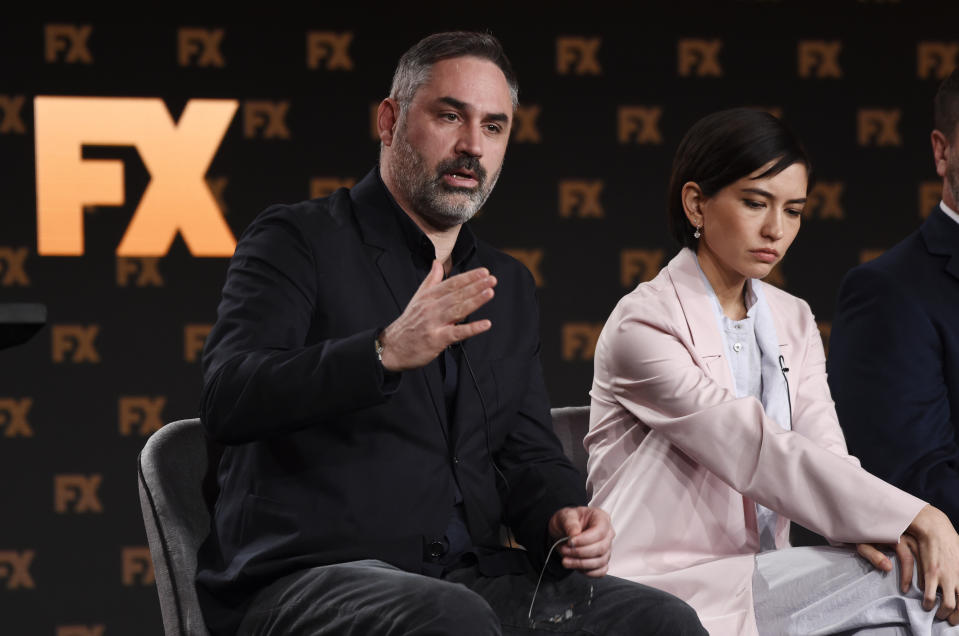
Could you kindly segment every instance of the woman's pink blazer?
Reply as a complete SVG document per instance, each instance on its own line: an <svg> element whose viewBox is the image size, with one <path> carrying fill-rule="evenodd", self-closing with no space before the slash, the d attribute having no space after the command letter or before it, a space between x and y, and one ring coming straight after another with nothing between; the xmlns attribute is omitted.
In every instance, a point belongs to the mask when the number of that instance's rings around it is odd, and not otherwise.
<svg viewBox="0 0 959 636"><path fill-rule="evenodd" d="M756 634L751 587L755 555L759 547L754 502L779 512L776 547L788 547L789 518L838 543L895 543L925 503L869 474L848 454L827 385L824 353L816 322L806 302L759 281L771 311L788 375L792 412L792 432L767 417L758 399L737 397L713 308L692 251L684 248L651 282L643 283L617 303L596 345L589 432L585 438L592 503L610 513L615 531L610 573L669 591L690 603L713 635Z"/></svg>

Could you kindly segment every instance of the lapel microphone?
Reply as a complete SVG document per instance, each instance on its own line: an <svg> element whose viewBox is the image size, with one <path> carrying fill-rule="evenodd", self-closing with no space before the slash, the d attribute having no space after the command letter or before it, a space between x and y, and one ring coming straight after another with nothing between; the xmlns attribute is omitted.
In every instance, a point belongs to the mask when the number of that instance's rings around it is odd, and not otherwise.
<svg viewBox="0 0 959 636"><path fill-rule="evenodd" d="M791 400L788 379L786 374L789 372L789 368L784 366L784 356L779 355L778 361L786 386L786 392L789 415L790 430L793 429Z"/></svg>

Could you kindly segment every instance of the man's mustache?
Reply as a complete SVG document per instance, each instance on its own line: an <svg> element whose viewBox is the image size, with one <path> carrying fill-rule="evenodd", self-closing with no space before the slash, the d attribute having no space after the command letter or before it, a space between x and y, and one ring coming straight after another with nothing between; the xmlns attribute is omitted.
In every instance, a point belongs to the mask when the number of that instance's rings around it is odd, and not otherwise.
<svg viewBox="0 0 959 636"><path fill-rule="evenodd" d="M441 180L444 174L452 173L458 171L468 171L472 173L477 180L479 188L484 185L487 177L487 173L477 157L470 157L463 156L452 159L446 160L440 163L437 168L437 178Z"/></svg>

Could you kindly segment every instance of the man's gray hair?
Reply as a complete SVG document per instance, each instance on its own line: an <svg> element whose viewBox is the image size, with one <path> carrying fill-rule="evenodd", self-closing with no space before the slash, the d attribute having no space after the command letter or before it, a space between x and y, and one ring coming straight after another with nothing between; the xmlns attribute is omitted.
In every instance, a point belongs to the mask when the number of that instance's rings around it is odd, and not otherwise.
<svg viewBox="0 0 959 636"><path fill-rule="evenodd" d="M474 57L491 61L498 66L505 76L509 88L513 109L518 106L518 81L510 63L500 43L493 35L486 33L458 31L433 34L423 39L404 53L400 59L394 74L390 93L390 97L398 102L401 113L405 113L416 92L422 84L429 80L433 65L442 60L460 57Z"/></svg>

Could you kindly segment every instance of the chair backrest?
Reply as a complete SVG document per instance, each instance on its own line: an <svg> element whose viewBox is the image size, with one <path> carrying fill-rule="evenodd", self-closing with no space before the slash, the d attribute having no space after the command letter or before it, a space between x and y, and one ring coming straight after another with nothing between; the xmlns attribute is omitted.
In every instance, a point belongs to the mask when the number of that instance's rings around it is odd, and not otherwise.
<svg viewBox="0 0 959 636"><path fill-rule="evenodd" d="M164 628L166 635L208 636L199 605L194 583L197 551L209 532L210 518L202 488L208 464L207 441L199 419L186 419L167 424L149 438L139 456L138 481L141 507L152 557ZM588 428L589 406L556 408L551 410L553 426L567 456L585 476L587 456L582 442Z"/></svg>
<svg viewBox="0 0 959 636"><path fill-rule="evenodd" d="M589 418L589 406L578 406L574 407L563 407L551 409L553 428L563 447L565 453L582 474L586 475L587 454L583 445L583 440L588 430Z"/></svg>
<svg viewBox="0 0 959 636"><path fill-rule="evenodd" d="M141 507L153 562L165 635L208 636L194 585L197 549L209 533L210 518L202 487L208 464L207 443L199 418L168 423L148 439L138 458L138 482Z"/></svg>

